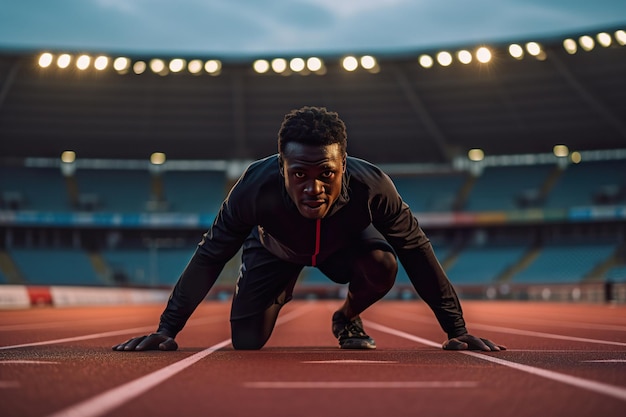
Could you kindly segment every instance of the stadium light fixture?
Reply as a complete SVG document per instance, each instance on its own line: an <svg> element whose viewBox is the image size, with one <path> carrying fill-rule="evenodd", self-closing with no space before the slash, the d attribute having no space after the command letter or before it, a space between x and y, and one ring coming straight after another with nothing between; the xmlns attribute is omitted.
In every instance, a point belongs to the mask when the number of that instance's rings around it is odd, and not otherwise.
<svg viewBox="0 0 626 417"><path fill-rule="evenodd" d="M222 65L220 60L209 60L204 63L204 68L207 73L211 75L219 75L221 72Z"/></svg>
<svg viewBox="0 0 626 417"><path fill-rule="evenodd" d="M561 158L563 157L567 157L569 154L569 150L567 146L562 144L558 144L553 147L553 154L557 157Z"/></svg>
<svg viewBox="0 0 626 417"><path fill-rule="evenodd" d="M434 62L431 56L424 54L418 58L418 60L419 64L424 68L430 68L432 67Z"/></svg>
<svg viewBox="0 0 626 417"><path fill-rule="evenodd" d="M536 42L529 42L525 44L526 50L531 56L536 56L540 55L541 51L542 50L540 45Z"/></svg>
<svg viewBox="0 0 626 417"><path fill-rule="evenodd" d="M254 71L260 74L262 74L268 72L270 68L270 64L267 60L263 59L259 59L259 60L254 61L253 66Z"/></svg>
<svg viewBox="0 0 626 417"><path fill-rule="evenodd" d="M377 70L378 66L377 60L372 56L370 55L365 55L360 58L360 63L361 67L371 72L375 72Z"/></svg>
<svg viewBox="0 0 626 417"><path fill-rule="evenodd" d="M470 149L468 152L468 157L471 161L478 162L483 160L485 155L483 150L479 148L473 148L475 149Z"/></svg>
<svg viewBox="0 0 626 417"><path fill-rule="evenodd" d="M276 58L271 61L271 67L273 71L280 74L285 72L287 68L287 63L285 59L281 58Z"/></svg>
<svg viewBox="0 0 626 417"><path fill-rule="evenodd" d="M441 66L445 67L449 66L452 62L452 56L449 52L445 51L440 51L436 56L437 61Z"/></svg>
<svg viewBox="0 0 626 417"><path fill-rule="evenodd" d="M87 55L83 55L79 56L76 62L76 67L80 70L86 70L89 66L91 62L91 57Z"/></svg>
<svg viewBox="0 0 626 417"><path fill-rule="evenodd" d="M99 71L105 70L108 66L109 62L109 58L105 56L98 56L94 61L94 68Z"/></svg>
<svg viewBox="0 0 626 417"><path fill-rule="evenodd" d="M595 46L595 42L591 36L586 35L579 37L579 43L583 50L587 51L591 51Z"/></svg>
<svg viewBox="0 0 626 417"><path fill-rule="evenodd" d="M304 59L300 58L294 58L290 60L289 64L289 68L294 72L300 72L304 70L306 66Z"/></svg>
<svg viewBox="0 0 626 417"><path fill-rule="evenodd" d="M171 72L176 73L181 72L186 66L186 61L183 59L179 58L175 58L169 61L169 69Z"/></svg>
<svg viewBox="0 0 626 417"><path fill-rule="evenodd" d="M518 44L510 44L508 50L509 54L514 58L518 60L519 60L523 59L524 55L524 51L522 47Z"/></svg>
<svg viewBox="0 0 626 417"><path fill-rule="evenodd" d="M125 57L117 57L113 62L113 68L119 73L126 73L128 70L130 66L130 59L129 59Z"/></svg>
<svg viewBox="0 0 626 417"><path fill-rule="evenodd" d="M622 46L626 45L626 31L622 30L617 30L614 35L617 42L618 43Z"/></svg>
<svg viewBox="0 0 626 417"><path fill-rule="evenodd" d="M575 54L577 51L578 47L576 41L570 38L563 40L563 46L566 52L570 54Z"/></svg>
<svg viewBox="0 0 626 417"><path fill-rule="evenodd" d="M161 59L156 58L151 60L150 59L149 66L153 73L160 74L164 74L166 67L164 61Z"/></svg>
<svg viewBox="0 0 626 417"><path fill-rule="evenodd" d="M342 63L342 67L347 71L351 72L356 70L358 66L358 61L356 57L352 56L347 56L343 58Z"/></svg>
<svg viewBox="0 0 626 417"><path fill-rule="evenodd" d="M492 58L492 54L490 50L486 47L482 47L478 48L476 52L476 58L479 62L484 64L490 62Z"/></svg>
<svg viewBox="0 0 626 417"><path fill-rule="evenodd" d="M63 163L70 164L75 162L76 158L76 154L75 152L70 150L67 150L62 152L61 156L61 160Z"/></svg>
<svg viewBox="0 0 626 417"><path fill-rule="evenodd" d="M41 54L38 60L38 63L41 68L46 68L50 66L52 62L53 58L53 54L46 52Z"/></svg>
<svg viewBox="0 0 626 417"><path fill-rule="evenodd" d="M582 162L582 156L580 152L576 151L575 151L571 153L570 158L571 162L575 164Z"/></svg>
<svg viewBox="0 0 626 417"><path fill-rule="evenodd" d="M323 69L323 63L321 59L317 57L311 57L307 59L306 64L308 69L313 72L317 72Z"/></svg>
<svg viewBox="0 0 626 417"><path fill-rule="evenodd" d="M146 71L147 67L147 66L146 62L142 61L136 61L133 65L133 72L138 75L141 74L142 74Z"/></svg>
<svg viewBox="0 0 626 417"><path fill-rule="evenodd" d="M163 165L166 161L166 154L161 152L155 152L151 154L150 159L150 163L154 165Z"/></svg>
<svg viewBox="0 0 626 417"><path fill-rule="evenodd" d="M471 63L473 58L471 53L469 51L465 50L461 50L457 52L457 59L463 64L467 64Z"/></svg>
<svg viewBox="0 0 626 417"><path fill-rule="evenodd" d="M57 59L57 66L62 69L66 68L70 65L71 61L71 56L68 54L61 54Z"/></svg>
<svg viewBox="0 0 626 417"><path fill-rule="evenodd" d="M599 44L604 47L608 47L612 44L612 39L610 35L606 32L602 32L597 34L596 38Z"/></svg>
<svg viewBox="0 0 626 417"><path fill-rule="evenodd" d="M202 72L203 65L202 61L199 59L195 59L190 61L187 65L187 68L190 73L195 75L200 74L201 70Z"/></svg>

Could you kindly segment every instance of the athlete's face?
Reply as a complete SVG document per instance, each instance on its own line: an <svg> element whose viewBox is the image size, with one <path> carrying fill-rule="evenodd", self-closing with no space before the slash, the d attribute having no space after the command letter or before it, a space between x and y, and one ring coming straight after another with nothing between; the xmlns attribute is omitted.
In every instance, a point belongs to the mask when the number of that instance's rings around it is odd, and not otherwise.
<svg viewBox="0 0 626 417"><path fill-rule="evenodd" d="M300 213L305 217L311 219L323 218L329 212L330 208L340 194L342 186L342 180L345 163L345 155L337 144L320 147L290 142L286 146L284 152L281 156L283 164L282 171L285 181L287 192L296 205Z"/></svg>

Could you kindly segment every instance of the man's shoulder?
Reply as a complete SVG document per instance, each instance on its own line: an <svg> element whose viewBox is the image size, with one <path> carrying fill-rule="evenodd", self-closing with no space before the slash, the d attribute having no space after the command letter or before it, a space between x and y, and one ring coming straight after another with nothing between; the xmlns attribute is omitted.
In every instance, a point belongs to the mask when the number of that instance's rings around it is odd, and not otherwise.
<svg viewBox="0 0 626 417"><path fill-rule="evenodd" d="M363 179L372 178L377 178L384 177L385 175L382 169L376 165L366 160L354 157L348 156L347 161L347 169L349 174L358 178L362 177Z"/></svg>

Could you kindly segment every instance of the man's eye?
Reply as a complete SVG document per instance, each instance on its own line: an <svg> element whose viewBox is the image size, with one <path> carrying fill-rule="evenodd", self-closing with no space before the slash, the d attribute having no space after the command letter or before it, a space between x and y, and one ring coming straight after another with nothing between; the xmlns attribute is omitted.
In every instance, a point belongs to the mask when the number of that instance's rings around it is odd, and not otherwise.
<svg viewBox="0 0 626 417"><path fill-rule="evenodd" d="M297 178L304 178L305 174L304 176L304 173L300 172L295 172L294 175Z"/></svg>
<svg viewBox="0 0 626 417"><path fill-rule="evenodd" d="M332 177L334 173L331 171L327 171L322 173L322 177L326 178L330 178Z"/></svg>

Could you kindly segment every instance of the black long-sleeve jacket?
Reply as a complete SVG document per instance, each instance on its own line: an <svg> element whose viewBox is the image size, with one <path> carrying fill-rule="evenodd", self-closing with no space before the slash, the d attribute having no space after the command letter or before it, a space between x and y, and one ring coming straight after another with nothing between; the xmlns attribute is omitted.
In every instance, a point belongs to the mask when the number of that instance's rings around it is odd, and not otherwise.
<svg viewBox="0 0 626 417"><path fill-rule="evenodd" d="M442 328L450 338L467 333L459 300L451 284L433 252L431 245L408 206L402 200L389 177L377 167L360 159L348 157L341 195L323 219L307 219L301 215L287 193L280 171L277 154L252 163L241 176L229 193L211 227L204 236L192 258L174 287L160 321L159 330L175 337L214 284L224 266L240 249L244 241L251 233L274 255L290 262L313 266L324 261L328 256L350 244L351 240L371 224L379 231L392 246L420 297L430 306Z"/></svg>

